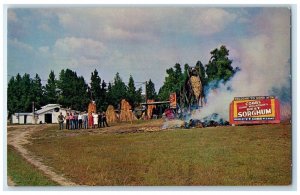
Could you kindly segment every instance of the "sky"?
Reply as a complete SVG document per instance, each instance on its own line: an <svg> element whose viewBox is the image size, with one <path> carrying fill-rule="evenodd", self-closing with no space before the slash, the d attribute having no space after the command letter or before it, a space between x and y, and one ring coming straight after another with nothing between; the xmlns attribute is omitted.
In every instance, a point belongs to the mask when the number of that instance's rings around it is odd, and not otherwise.
<svg viewBox="0 0 300 195"><path fill-rule="evenodd" d="M229 50L229 58L233 60L232 67L238 67L242 70L233 79L233 86L238 96L259 95L268 95L273 86L280 87L289 85L290 77L291 46L290 25L290 10L288 6L264 7L207 7L194 5L176 6L131 6L97 6L90 7L58 6L44 7L8 8L7 15L7 69L8 79L18 73L22 74L29 73L33 78L37 72L45 84L52 69L55 73L57 79L61 70L68 68L75 71L89 83L91 72L97 69L101 78L108 82L112 81L118 71L122 79L127 82L131 74L136 82L143 82L150 79L154 82L157 91L162 85L166 74L166 70L179 62L182 66L187 63L193 67L199 59L203 64L207 64L210 58L210 51L224 44Z"/></svg>

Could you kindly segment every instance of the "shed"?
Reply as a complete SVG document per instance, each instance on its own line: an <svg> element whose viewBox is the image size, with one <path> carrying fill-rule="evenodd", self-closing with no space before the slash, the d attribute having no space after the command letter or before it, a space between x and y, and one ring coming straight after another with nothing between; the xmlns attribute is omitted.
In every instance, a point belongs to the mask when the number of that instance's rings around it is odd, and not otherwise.
<svg viewBox="0 0 300 195"><path fill-rule="evenodd" d="M53 123L58 123L58 119L57 118L60 113L61 112L65 117L67 112L71 111L70 109L62 108L61 109L61 105L57 104L48 104L44 106L39 110L35 111L35 118L34 120L33 113L16 113L12 115L12 123L15 124L35 124L48 123L46 124Z"/></svg>
<svg viewBox="0 0 300 195"><path fill-rule="evenodd" d="M15 124L33 124L33 114L31 113L16 113L12 115L12 123Z"/></svg>

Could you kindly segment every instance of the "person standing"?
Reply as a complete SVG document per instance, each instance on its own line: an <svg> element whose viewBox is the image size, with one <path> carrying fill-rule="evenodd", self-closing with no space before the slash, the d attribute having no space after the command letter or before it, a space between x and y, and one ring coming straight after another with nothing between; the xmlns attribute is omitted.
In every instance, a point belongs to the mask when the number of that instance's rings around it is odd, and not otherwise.
<svg viewBox="0 0 300 195"><path fill-rule="evenodd" d="M91 112L88 117L88 124L89 128L92 128L93 126L93 113Z"/></svg>
<svg viewBox="0 0 300 195"><path fill-rule="evenodd" d="M74 117L72 112L71 112L69 117L70 123L70 129L73 130L74 128Z"/></svg>
<svg viewBox="0 0 300 195"><path fill-rule="evenodd" d="M88 129L88 115L85 110L84 113L82 117L83 123L83 127L84 129Z"/></svg>
<svg viewBox="0 0 300 195"><path fill-rule="evenodd" d="M69 118L69 114L67 111L66 115L65 120L66 118L66 129L70 129L70 122Z"/></svg>
<svg viewBox="0 0 300 195"><path fill-rule="evenodd" d="M82 122L82 116L81 112L79 112L78 117L78 128L81 129L82 129L82 124L83 120Z"/></svg>
<svg viewBox="0 0 300 195"><path fill-rule="evenodd" d="M99 129L102 125L102 113L100 112L98 112L98 127Z"/></svg>
<svg viewBox="0 0 300 195"><path fill-rule="evenodd" d="M62 113L61 111L59 116L58 116L59 130L63 130L64 126L63 127L64 119L65 118L62 114Z"/></svg>
<svg viewBox="0 0 300 195"><path fill-rule="evenodd" d="M103 123L102 126L103 128L106 124L106 127L109 127L107 121L106 117L106 113L104 111L102 114L102 119Z"/></svg>
<svg viewBox="0 0 300 195"><path fill-rule="evenodd" d="M93 121L94 125L93 123L93 128L99 127L98 126L98 118L99 118L97 113L94 113L93 116Z"/></svg>
<svg viewBox="0 0 300 195"><path fill-rule="evenodd" d="M77 129L78 129L78 114L76 111L74 114L74 128Z"/></svg>

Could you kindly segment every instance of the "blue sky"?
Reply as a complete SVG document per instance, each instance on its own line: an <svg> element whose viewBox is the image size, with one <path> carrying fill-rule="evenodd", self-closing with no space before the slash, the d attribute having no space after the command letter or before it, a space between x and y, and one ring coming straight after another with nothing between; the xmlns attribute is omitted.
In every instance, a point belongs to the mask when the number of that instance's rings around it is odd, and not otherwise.
<svg viewBox="0 0 300 195"><path fill-rule="evenodd" d="M7 74L12 75L28 73L33 77L37 72L43 80L47 80L50 70L54 70L57 78L60 71L67 68L75 71L84 77L89 84L91 72L97 68L101 78L108 82L112 80L117 71L126 83L131 73L137 83L151 79L158 89L163 83L166 69L175 65L175 63L194 65L199 59L204 65L208 62L211 50L225 44L230 51L230 57L233 61L233 67L239 66L242 70L234 79L232 84L239 96L254 95L268 95L269 90L276 85L280 87L288 84L290 72L290 9L286 7L251 7L236 7L232 8L191 6L158 6L144 7L140 6L112 7L97 7L90 7L9 8L7 15L7 31L8 35L7 44Z"/></svg>

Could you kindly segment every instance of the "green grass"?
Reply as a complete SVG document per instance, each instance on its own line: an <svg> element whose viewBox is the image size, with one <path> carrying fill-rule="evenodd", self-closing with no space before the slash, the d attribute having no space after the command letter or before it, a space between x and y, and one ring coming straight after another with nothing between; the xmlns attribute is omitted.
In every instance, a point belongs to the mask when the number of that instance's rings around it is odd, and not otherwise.
<svg viewBox="0 0 300 195"><path fill-rule="evenodd" d="M50 180L50 179L43 175L43 173L36 168L25 160L12 146L8 146L7 153L7 158L8 174L12 179L14 183L18 186L53 186L58 185L58 184Z"/></svg>
<svg viewBox="0 0 300 195"><path fill-rule="evenodd" d="M34 136L33 144L27 146L30 150L43 159L45 163L80 185L137 185L141 186L158 185L162 186L185 185L287 185L291 184L291 125L278 124L280 125L265 125L209 128L182 130L181 129L148 133L114 134L110 133L89 135L76 133L72 136L63 136L71 131L61 131L49 129L45 132L40 132Z"/></svg>

